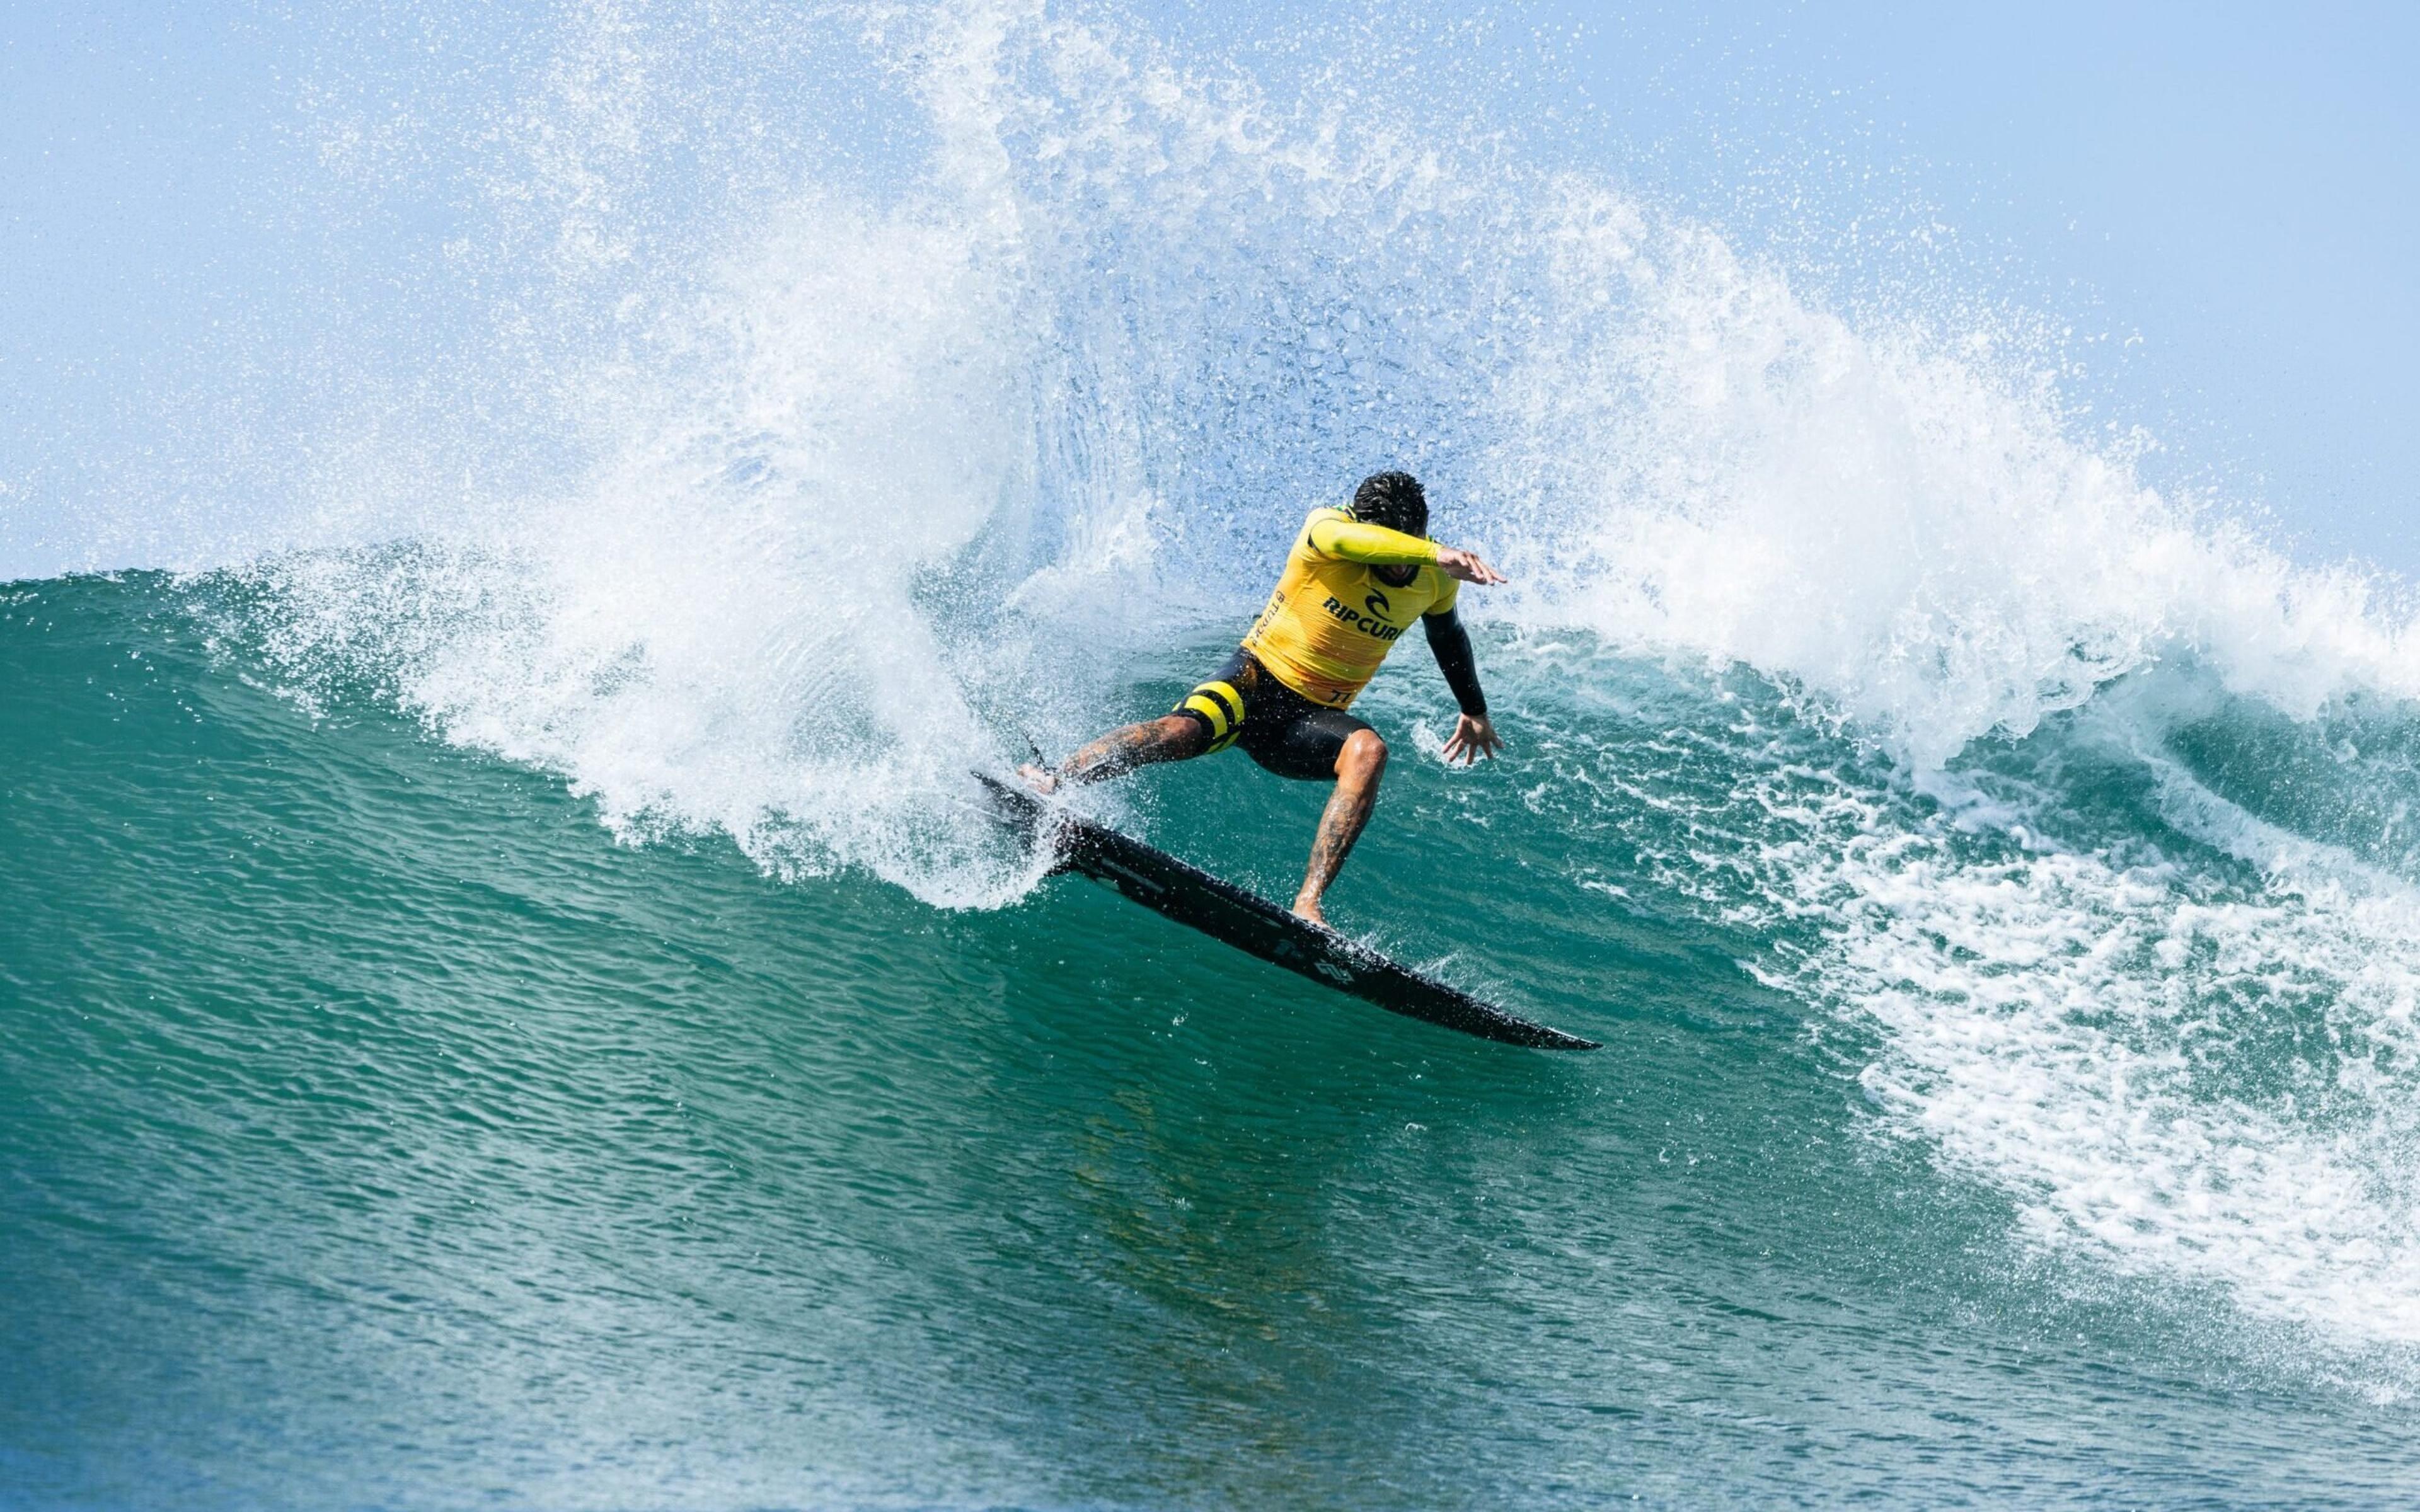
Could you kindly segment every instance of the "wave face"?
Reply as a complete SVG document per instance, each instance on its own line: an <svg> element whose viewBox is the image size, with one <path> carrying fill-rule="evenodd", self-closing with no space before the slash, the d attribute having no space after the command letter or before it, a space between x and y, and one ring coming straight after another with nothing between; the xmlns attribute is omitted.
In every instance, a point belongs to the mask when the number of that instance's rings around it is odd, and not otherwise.
<svg viewBox="0 0 2420 1512"><path fill-rule="evenodd" d="M2298 565L2219 512L2161 496L2077 420L2020 321L1916 309L1839 315L1712 230L1336 67L1292 86L1187 57L1114 15L1000 3L935 17L850 10L848 69L742 10L714 32L603 7L567 10L513 114L427 130L481 161L489 217L449 257L489 302L411 382L420 427L349 424L301 497L326 526L317 545L185 575L19 584L0 613L10 757L0 988L10 1003L0 1275L58 1307L11 1319L0 1473L36 1501L458 1501L500 1488L567 1504L1524 1503L1845 1496L2375 1500L2393 1475L2420 1361L2420 1193L2414 1193L2420 642L2399 600L2361 571ZM1444 538L1484 546L1515 583L1467 600L1512 752L1476 775L1407 758L1338 899L1347 925L1614 1048L1556 1064L1450 1042L1259 971L1033 866L975 815L966 774L1163 707L1232 641L1303 515L1380 465L1422 474ZM1271 893L1290 888L1317 798L1225 757L1093 794L1113 818ZM1364 705L1404 753L1435 749L1444 699L1412 650ZM809 64L886 147L801 156L849 121L762 116ZM218 1394L137 1430L138 1404L200 1375Z"/></svg>

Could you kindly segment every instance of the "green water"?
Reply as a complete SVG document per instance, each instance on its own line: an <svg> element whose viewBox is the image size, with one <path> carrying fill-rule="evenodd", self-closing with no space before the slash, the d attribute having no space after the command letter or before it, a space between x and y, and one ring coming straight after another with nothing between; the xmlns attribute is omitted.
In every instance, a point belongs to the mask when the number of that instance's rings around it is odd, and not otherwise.
<svg viewBox="0 0 2420 1512"><path fill-rule="evenodd" d="M11 589L0 638L0 1500L16 1506L1580 1506L1624 1504L2379 1504L2409 1481L2395 1359L2242 1305L2231 1289L2026 1237L2017 1191L1945 1167L1926 1140L1895 1131L1860 1081L1885 1034L1746 969L1823 929L1725 918L1747 863L1714 854L1719 803L1669 834L1683 801L1828 751L1830 784L1872 764L1772 700L1730 727L1672 722L1722 708L1720 680L1636 665L1476 775L1399 760L1376 825L1335 897L1339 919L1608 1047L1589 1057L1513 1052L1392 1017L1218 948L1077 879L1053 880L1003 909L946 911L857 873L776 882L715 837L621 845L557 779L446 745L376 698L310 707L157 578ZM1320 798L1232 759L1153 774L1131 821L1180 852L1271 891L1291 878ZM1702 888L1655 885L1665 857L1697 849Z"/></svg>

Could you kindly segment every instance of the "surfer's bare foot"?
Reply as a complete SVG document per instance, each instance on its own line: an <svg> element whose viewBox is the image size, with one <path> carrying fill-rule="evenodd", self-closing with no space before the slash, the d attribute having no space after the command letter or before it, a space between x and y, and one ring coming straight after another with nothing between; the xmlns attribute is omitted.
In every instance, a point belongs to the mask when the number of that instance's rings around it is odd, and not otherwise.
<svg viewBox="0 0 2420 1512"><path fill-rule="evenodd" d="M1323 812L1300 889L1292 911L1305 920L1326 927L1322 905L1325 888L1333 883L1372 812L1387 760L1387 746L1374 730L1363 727L1345 738L1334 763L1338 782Z"/></svg>
<svg viewBox="0 0 2420 1512"><path fill-rule="evenodd" d="M1031 788L1039 795L1048 795L1054 794L1059 783L1059 779L1055 774L1036 764L1028 763L1016 767L1016 775Z"/></svg>

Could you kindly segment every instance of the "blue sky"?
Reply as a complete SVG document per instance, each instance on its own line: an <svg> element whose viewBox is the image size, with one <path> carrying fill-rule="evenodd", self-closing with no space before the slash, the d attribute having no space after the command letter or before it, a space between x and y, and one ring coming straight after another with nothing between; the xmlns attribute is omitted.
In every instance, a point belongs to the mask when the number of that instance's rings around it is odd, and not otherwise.
<svg viewBox="0 0 2420 1512"><path fill-rule="evenodd" d="M1919 204L1959 234L1965 277L2087 332L2107 333L2077 392L2110 418L2145 423L2165 441L2150 474L2260 506L2305 558L2357 553L2404 572L2420 572L2413 525L2420 306L2411 270L2420 236L2420 9L2343 5L2258 8L2170 4L1948 8L1912 4L1599 7L1542 0L1478 11L1511 55L1543 46L1559 61L1527 103L1569 120L1565 150L1753 238L1782 197L1835 228ZM149 407L166 389L250 380L211 372L231 328L255 333L247 350L273 364L279 334L322 318L329 288L377 301L370 243L407 241L430 207L349 190L297 196L286 186L328 175L318 142L295 125L329 56L373 94L385 77L408 92L416 50L511 53L513 8L20 3L0 12L0 576L53 568L66 556L138 563L154 545L138 531L67 548L101 492L128 487L112 454L165 446ZM1234 45L1303 27L1302 6L1140 7L1146 26ZM448 86L473 96L510 74L458 70ZM1394 13L1451 18L1454 8L1396 5Z"/></svg>
<svg viewBox="0 0 2420 1512"><path fill-rule="evenodd" d="M2089 387L2118 412L2149 424L2169 448L2153 470L2272 504L2277 524L2314 556L2356 551L2407 572L2420 567L2413 481L2420 472L2420 378L2412 358L2420 336L2420 7L2096 4L2039 0L2024 7L1857 4L1745 7L1715 18L1676 7L1566 12L1590 28L1581 69L1620 134L1641 140L1711 125L1767 151L1835 152L1863 171L1910 185L1971 239L2005 253L2009 290L2137 346ZM1722 174L1684 171L1716 156L1681 150L1673 158L1719 217Z"/></svg>

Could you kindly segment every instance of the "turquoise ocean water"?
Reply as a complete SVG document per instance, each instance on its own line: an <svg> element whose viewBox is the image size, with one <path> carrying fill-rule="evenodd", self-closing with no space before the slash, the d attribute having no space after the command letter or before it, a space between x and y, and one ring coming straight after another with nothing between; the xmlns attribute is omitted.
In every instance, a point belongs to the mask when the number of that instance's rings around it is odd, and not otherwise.
<svg viewBox="0 0 2420 1512"><path fill-rule="evenodd" d="M746 215L653 221L650 142L695 169L748 124L673 34L573 26L531 115L502 127L493 239L455 250L494 318L358 415L271 469L318 525L302 543L0 587L0 1502L28 1507L1574 1507L1613 1504L2384 1505L2411 1495L2419 1359L2420 656L2401 609L2358 571L2313 569L2137 479L2135 442L2086 425L2000 316L1831 307L1717 234L1478 131L1428 136L1182 59L1129 25L1011 5L856 37L897 128L895 177L719 177ZM966 774L1166 706L1232 645L1304 512L1385 463L1429 477L1441 537L1485 548L1516 582L1469 602L1506 757L1466 772L1436 760L1450 703L1414 645L1360 705L1396 746L1377 819L1330 901L1339 926L1606 1049L1579 1057L1512 1051L1396 1018L1212 945L1078 879L1047 879L983 819ZM1227 754L1084 795L1100 816L1274 897L1291 893L1323 795Z"/></svg>

